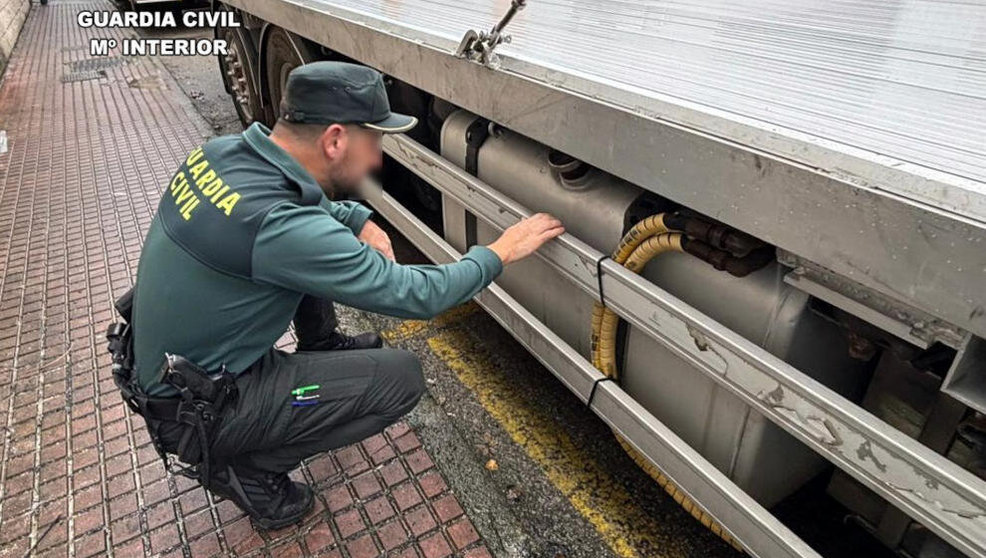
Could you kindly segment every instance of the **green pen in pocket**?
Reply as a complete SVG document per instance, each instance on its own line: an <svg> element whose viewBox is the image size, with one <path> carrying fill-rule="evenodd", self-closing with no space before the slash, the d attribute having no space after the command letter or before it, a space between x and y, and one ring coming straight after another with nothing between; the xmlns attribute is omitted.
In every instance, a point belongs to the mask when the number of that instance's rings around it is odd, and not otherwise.
<svg viewBox="0 0 986 558"><path fill-rule="evenodd" d="M291 394L297 396L302 396L306 394L306 392L317 390L321 387L319 386L321 385L315 384L306 386L298 387L291 391Z"/></svg>

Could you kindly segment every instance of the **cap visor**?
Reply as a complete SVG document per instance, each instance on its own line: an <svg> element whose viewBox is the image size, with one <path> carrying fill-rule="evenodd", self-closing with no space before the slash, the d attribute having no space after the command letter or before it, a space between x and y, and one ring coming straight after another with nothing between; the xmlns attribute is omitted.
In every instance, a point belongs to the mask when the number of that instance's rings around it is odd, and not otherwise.
<svg viewBox="0 0 986 558"><path fill-rule="evenodd" d="M391 113L388 117L380 121L372 123L363 123L362 126L369 129L380 131L384 133L399 133L406 132L414 128L418 121L417 117L396 113Z"/></svg>

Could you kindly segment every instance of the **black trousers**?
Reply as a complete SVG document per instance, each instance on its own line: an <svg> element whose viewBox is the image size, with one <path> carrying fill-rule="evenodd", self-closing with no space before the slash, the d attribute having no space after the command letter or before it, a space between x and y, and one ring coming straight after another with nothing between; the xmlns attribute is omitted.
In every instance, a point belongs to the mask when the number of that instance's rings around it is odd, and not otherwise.
<svg viewBox="0 0 986 558"><path fill-rule="evenodd" d="M293 353L272 349L235 380L239 395L235 404L226 410L214 436L211 453L213 461L246 471L285 473L295 468L307 457L354 443L379 432L408 412L417 404L425 389L420 363L414 353L390 348L332 351L303 350L307 347L316 347L335 330L337 324L332 302L305 296L294 319L300 349ZM310 398L299 401L291 391L307 386L319 386L301 395Z"/></svg>

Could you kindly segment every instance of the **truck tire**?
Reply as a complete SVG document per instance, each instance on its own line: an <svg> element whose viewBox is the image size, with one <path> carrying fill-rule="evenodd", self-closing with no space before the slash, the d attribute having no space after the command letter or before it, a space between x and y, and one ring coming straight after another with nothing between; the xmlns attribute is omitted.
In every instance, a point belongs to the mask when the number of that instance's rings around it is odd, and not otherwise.
<svg viewBox="0 0 986 558"><path fill-rule="evenodd" d="M255 121L268 122L261 100L257 85L256 72L258 58L246 30L239 28L224 28L216 28L216 38L225 40L227 45L227 54L218 56L220 70L226 90L229 92L238 116L243 126L247 127Z"/></svg>
<svg viewBox="0 0 986 558"><path fill-rule="evenodd" d="M280 28L271 28L268 33L264 50L266 74L270 112L273 117L272 123L276 121L279 113L279 107L288 74L295 68L301 65L318 59L315 52L306 41Z"/></svg>

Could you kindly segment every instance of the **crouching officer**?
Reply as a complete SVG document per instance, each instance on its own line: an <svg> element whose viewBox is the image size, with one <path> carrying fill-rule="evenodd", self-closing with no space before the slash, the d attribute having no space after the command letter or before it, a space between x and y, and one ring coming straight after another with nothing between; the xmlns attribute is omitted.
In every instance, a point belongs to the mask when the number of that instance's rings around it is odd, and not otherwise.
<svg viewBox="0 0 986 558"><path fill-rule="evenodd" d="M380 73L366 67L334 62L318 62L299 67L289 75L279 118L272 131L257 123L241 134L213 139L190 153L167 185L143 246L132 304L122 299L120 307L129 324L116 324L110 331L115 377L131 407L144 416L153 441L162 453L175 454L206 488L240 505L263 528L276 528L300 520L314 503L309 486L289 480L287 473L309 456L356 442L380 431L413 408L425 390L418 358L406 351L383 348L375 333L351 338L336 332L332 301L392 316L426 319L470 299L498 276L504 265L528 256L545 242L564 232L560 222L544 213L519 222L488 246L475 246L458 262L440 266L395 264L388 236L369 219L371 212L360 204L330 200L356 188L369 172L381 166L381 134L410 131L417 119L391 112ZM299 349L291 354L271 348L294 320Z"/></svg>

